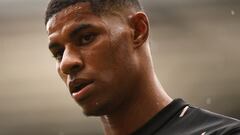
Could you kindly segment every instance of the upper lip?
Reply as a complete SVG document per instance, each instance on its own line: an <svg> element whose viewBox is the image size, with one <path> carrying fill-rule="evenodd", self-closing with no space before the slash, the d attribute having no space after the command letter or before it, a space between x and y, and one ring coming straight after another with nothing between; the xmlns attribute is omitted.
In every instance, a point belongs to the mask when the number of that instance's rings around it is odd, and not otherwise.
<svg viewBox="0 0 240 135"><path fill-rule="evenodd" d="M94 82L93 80L85 79L76 79L74 80L69 82L69 87L71 95L72 94L79 91L88 85Z"/></svg>

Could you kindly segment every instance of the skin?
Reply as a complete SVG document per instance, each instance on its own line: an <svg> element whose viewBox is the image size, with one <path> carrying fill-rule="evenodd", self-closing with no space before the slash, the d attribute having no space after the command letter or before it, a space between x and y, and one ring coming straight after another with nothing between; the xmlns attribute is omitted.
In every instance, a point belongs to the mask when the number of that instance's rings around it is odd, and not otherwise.
<svg viewBox="0 0 240 135"><path fill-rule="evenodd" d="M49 48L58 61L56 65L58 73L67 86L75 80L80 79L93 80L93 82L88 88L87 92L79 99L75 99L78 104L82 107L83 111L86 116L100 116L106 135L126 135L130 134L142 126L157 113L172 101L172 100L163 90L157 78L153 69L148 40L149 24L147 17L143 12L138 12L131 8L125 9L121 11L110 13L102 16L98 16L91 12L91 8L89 3L79 3L62 10L55 15L47 22L47 29L49 40Z"/></svg>

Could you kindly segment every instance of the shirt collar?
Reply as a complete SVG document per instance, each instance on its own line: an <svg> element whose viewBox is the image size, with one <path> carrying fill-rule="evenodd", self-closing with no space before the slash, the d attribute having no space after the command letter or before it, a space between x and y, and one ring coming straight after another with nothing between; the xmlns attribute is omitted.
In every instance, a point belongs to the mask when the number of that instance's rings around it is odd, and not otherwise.
<svg viewBox="0 0 240 135"><path fill-rule="evenodd" d="M164 126L166 122L167 122L174 116L183 108L188 105L184 100L180 99L176 99L174 100L159 112L152 118L141 128L134 132L132 135L151 135L155 133L158 129Z"/></svg>

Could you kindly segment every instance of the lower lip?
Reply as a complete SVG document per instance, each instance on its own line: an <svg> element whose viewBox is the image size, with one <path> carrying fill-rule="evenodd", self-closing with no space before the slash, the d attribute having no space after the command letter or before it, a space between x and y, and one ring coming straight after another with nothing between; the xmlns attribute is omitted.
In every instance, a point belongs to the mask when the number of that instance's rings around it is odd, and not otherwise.
<svg viewBox="0 0 240 135"><path fill-rule="evenodd" d="M88 94L93 84L91 84L93 83L89 84L83 88L79 91L74 93L72 93L72 97L77 101L83 100L85 97L86 99L86 97Z"/></svg>

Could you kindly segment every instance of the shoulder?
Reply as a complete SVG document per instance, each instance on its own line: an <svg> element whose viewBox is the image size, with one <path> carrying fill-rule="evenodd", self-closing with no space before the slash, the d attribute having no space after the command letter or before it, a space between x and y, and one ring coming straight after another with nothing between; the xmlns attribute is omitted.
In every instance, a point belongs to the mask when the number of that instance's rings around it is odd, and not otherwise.
<svg viewBox="0 0 240 135"><path fill-rule="evenodd" d="M161 128L157 131L155 135L160 135L168 133L169 134L173 135L177 135L180 133L183 135L240 135L240 121L236 119L206 110L190 106L186 106L186 107L182 109L170 120Z"/></svg>
<svg viewBox="0 0 240 135"><path fill-rule="evenodd" d="M166 107L162 110L147 123L141 128L136 131L133 135L180 135L178 134L185 135L240 135L240 121L236 119L226 116L220 114L214 113L210 111L194 107L188 104L181 99L177 99L172 102Z"/></svg>
<svg viewBox="0 0 240 135"><path fill-rule="evenodd" d="M201 129L203 133L205 132L206 134L223 135L237 135L237 133L240 134L240 121L237 119L226 116L212 112L207 110L194 107L190 107L189 110L188 114L186 114L186 121L187 123L192 125L193 127L197 129Z"/></svg>

